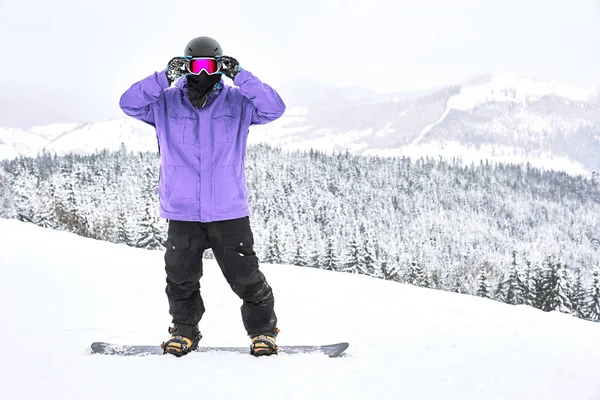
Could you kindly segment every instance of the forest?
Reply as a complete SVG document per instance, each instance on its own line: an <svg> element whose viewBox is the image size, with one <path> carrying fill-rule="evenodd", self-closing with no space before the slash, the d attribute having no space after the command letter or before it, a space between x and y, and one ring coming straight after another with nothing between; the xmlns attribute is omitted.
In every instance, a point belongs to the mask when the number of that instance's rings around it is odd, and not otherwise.
<svg viewBox="0 0 600 400"><path fill-rule="evenodd" d="M467 165L458 159L364 157L347 153L326 154L315 150L287 152L265 145L249 147L246 160L246 173L255 249L262 263L289 264L359 274L425 287L486 297L510 304L522 304L548 311L558 311L596 322L600 321L600 186L598 179L539 169L526 165L480 163ZM159 158L156 152L131 152L123 144L119 151L104 151L91 155L72 154L59 156L43 153L35 158L22 158L0 162L0 216L97 239L145 249L161 250L166 237L167 223L160 217L157 193ZM209 250L204 257L213 257Z"/></svg>

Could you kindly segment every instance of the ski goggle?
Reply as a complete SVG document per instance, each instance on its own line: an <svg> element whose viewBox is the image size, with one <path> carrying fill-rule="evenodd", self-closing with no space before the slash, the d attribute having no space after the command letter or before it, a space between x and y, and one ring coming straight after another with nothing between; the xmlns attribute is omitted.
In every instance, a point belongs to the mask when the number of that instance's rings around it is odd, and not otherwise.
<svg viewBox="0 0 600 400"><path fill-rule="evenodd" d="M192 58L187 61L186 66L189 73L195 75L199 75L202 71L206 71L207 74L211 75L215 74L219 72L221 68L221 63L214 58L204 57L200 58Z"/></svg>

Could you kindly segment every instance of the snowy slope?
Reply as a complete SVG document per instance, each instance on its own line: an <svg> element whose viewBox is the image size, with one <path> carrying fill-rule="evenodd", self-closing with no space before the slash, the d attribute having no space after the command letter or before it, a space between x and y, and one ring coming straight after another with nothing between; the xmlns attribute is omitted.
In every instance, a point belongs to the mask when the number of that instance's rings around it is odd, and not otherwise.
<svg viewBox="0 0 600 400"><path fill-rule="evenodd" d="M43 150L61 155L73 152L80 154L92 154L104 149L118 150L122 143L125 143L128 149L136 151L157 151L157 142L155 132L151 126L130 117L95 123L77 124L71 123L37 126L28 130L9 128L0 128L0 159L11 159L20 156L35 156Z"/></svg>
<svg viewBox="0 0 600 400"><path fill-rule="evenodd" d="M521 104L536 101L548 96L554 96L564 98L576 102L583 102L588 101L598 93L595 90L545 81L537 79L521 77L508 74L499 74L491 77L489 81L475 85L465 86L458 95L452 97L451 101L448 103L448 107L465 111L472 110L480 104L492 102L513 102Z"/></svg>
<svg viewBox="0 0 600 400"><path fill-rule="evenodd" d="M30 129L30 131L39 135L50 141L66 133L71 132L84 124L70 123L56 123L52 124L35 126Z"/></svg>
<svg viewBox="0 0 600 400"><path fill-rule="evenodd" d="M280 329L279 344L327 343L343 340L351 342L347 357L332 360L317 354L263 358L232 354L194 354L180 359L169 357L125 358L89 354L89 343L98 339L124 343L158 343L166 338L169 319L165 295L162 253L95 241L14 221L0 220L0 280L4 282L0 304L2 355L0 359L0 399L126 399L163 400L167 398L228 399L506 399L583 400L600 399L600 325L556 313L546 313L526 307L516 307L474 297L414 287L361 276L280 265L263 265L263 269L274 289ZM228 288L215 263L207 260L202 283L207 312L201 325L206 345L247 345L239 314L240 301Z"/></svg>
<svg viewBox="0 0 600 400"><path fill-rule="evenodd" d="M43 147L46 142L46 139L35 133L26 130L14 128L0 128L0 160L16 158L20 156L33 156Z"/></svg>
<svg viewBox="0 0 600 400"><path fill-rule="evenodd" d="M73 129L57 137L43 147L48 151L59 154L74 152L81 154L92 154L102 149L118 150L122 142L126 145L128 149L136 151L157 151L157 142L154 128L140 121L130 118L124 118L109 121L79 125Z"/></svg>

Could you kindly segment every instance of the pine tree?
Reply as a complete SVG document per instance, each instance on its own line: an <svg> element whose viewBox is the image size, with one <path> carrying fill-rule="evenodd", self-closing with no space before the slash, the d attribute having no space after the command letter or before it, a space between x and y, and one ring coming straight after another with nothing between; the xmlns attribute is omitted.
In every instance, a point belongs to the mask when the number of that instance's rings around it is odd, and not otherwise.
<svg viewBox="0 0 600 400"><path fill-rule="evenodd" d="M593 271L593 278L592 283L587 295L586 304L586 309L585 313L588 320L595 322L600 322L600 270Z"/></svg>
<svg viewBox="0 0 600 400"><path fill-rule="evenodd" d="M400 277L400 266L398 263L389 261L384 259L381 263L381 275L383 279L388 280L395 281L399 281Z"/></svg>
<svg viewBox="0 0 600 400"><path fill-rule="evenodd" d="M264 262L268 263L281 264L283 262L281 253L279 239L276 228L272 226L269 232L269 239L267 245L266 253L265 257Z"/></svg>
<svg viewBox="0 0 600 400"><path fill-rule="evenodd" d="M55 205L54 201L55 197L55 191L52 182L47 185L40 185L36 191L36 197L44 200L38 202L32 221L35 224L42 227L52 229L56 228L56 224Z"/></svg>
<svg viewBox="0 0 600 400"><path fill-rule="evenodd" d="M545 274L543 270L538 263L535 264L527 263L527 267L529 272L528 289L529 295L527 304L531 306L539 309L543 309L545 290L544 288Z"/></svg>
<svg viewBox="0 0 600 400"><path fill-rule="evenodd" d="M336 248L332 238L327 238L327 245L325 253L324 262L322 268L326 270L335 271L340 267L340 263Z"/></svg>
<svg viewBox="0 0 600 400"><path fill-rule="evenodd" d="M381 268L376 258L375 253L375 249L371 238L371 234L366 233L364 243L362 248L363 252L362 258L364 263L363 267L367 275L378 278L382 276Z"/></svg>
<svg viewBox="0 0 600 400"><path fill-rule="evenodd" d="M575 283L573 287L571 301L573 309L573 315L574 315L580 318L586 318L586 293L582 280L581 271L577 270L575 277Z"/></svg>
<svg viewBox="0 0 600 400"><path fill-rule="evenodd" d="M532 274L531 269L531 263L529 260L525 260L525 266L521 269L522 275L523 292L522 294L523 300L523 304L532 305L532 298L535 296L531 292L532 287L530 283L532 279L531 274Z"/></svg>
<svg viewBox="0 0 600 400"><path fill-rule="evenodd" d="M489 298L489 292L490 294L489 288L488 275L484 267L482 267L478 275L478 287L476 295L480 297Z"/></svg>
<svg viewBox="0 0 600 400"><path fill-rule="evenodd" d="M139 223L139 230L140 234L137 239L136 247L146 249L161 249L166 238L164 238L164 230L160 226L160 219L157 210L157 204L155 195L156 191L156 181L154 173L150 167L147 167L145 171L142 198L143 209L141 219Z"/></svg>
<svg viewBox="0 0 600 400"><path fill-rule="evenodd" d="M303 266L301 267L307 266L307 261L303 250L300 242L299 240L296 244L296 250L294 254L294 258L292 264L298 266Z"/></svg>
<svg viewBox="0 0 600 400"><path fill-rule="evenodd" d="M56 188L57 196L55 210L57 222L63 229L84 237L92 237L88 217L81 206L80 195L75 179L80 175L75 174L75 168L80 169L84 166L75 167L74 164L73 156L67 156L62 161L60 169L60 187Z"/></svg>
<svg viewBox="0 0 600 400"><path fill-rule="evenodd" d="M12 189L14 193L14 198L16 205L16 217L19 221L28 222L32 222L34 213L33 207L33 203L35 200L35 194L33 190L36 186L30 170L28 169L24 159L18 159L15 168Z"/></svg>
<svg viewBox="0 0 600 400"><path fill-rule="evenodd" d="M368 275L368 271L364 268L364 261L362 258L362 252L359 244L356 238L354 236L349 245L348 257L342 268L343 272Z"/></svg>
<svg viewBox="0 0 600 400"><path fill-rule="evenodd" d="M305 247L305 254L307 266L313 268L321 268L321 260L323 259L323 255L321 253L321 248L319 245L320 241L313 241L313 246L309 247Z"/></svg>
<svg viewBox="0 0 600 400"><path fill-rule="evenodd" d="M123 210L119 210L117 218L117 233L116 242L124 244L128 246L133 246L138 242L133 236L129 222L127 216Z"/></svg>
<svg viewBox="0 0 600 400"><path fill-rule="evenodd" d="M15 218L13 185L11 184L11 180L8 173L4 169L2 165L0 165L0 218Z"/></svg>
<svg viewBox="0 0 600 400"><path fill-rule="evenodd" d="M432 279L430 271L426 269L424 269L422 276L422 278L419 286L422 287L427 288L431 288L432 286Z"/></svg>
<svg viewBox="0 0 600 400"><path fill-rule="evenodd" d="M547 311L558 311L566 313L571 313L573 308L571 302L571 279L568 271L565 265L548 259L543 284L543 297L542 310Z"/></svg>
<svg viewBox="0 0 600 400"><path fill-rule="evenodd" d="M158 220L150 205L147 205L140 221L139 226L141 235L137 239L136 247L146 249L153 250L162 248L163 244L163 231L158 226Z"/></svg>
<svg viewBox="0 0 600 400"><path fill-rule="evenodd" d="M447 290L457 293L466 293L464 285L464 274L459 271L455 265L450 265L444 272L445 275L443 279L444 284Z"/></svg>
<svg viewBox="0 0 600 400"><path fill-rule="evenodd" d="M513 252L512 256L513 258L509 270L507 279L502 284L502 288L500 292L500 297L503 302L514 305L527 303L527 283L521 278L521 274L518 267L516 259L516 252Z"/></svg>
<svg viewBox="0 0 600 400"><path fill-rule="evenodd" d="M418 263L414 261L411 261L407 269L406 283L417 286L422 287L427 287L427 278L425 270L422 264Z"/></svg>

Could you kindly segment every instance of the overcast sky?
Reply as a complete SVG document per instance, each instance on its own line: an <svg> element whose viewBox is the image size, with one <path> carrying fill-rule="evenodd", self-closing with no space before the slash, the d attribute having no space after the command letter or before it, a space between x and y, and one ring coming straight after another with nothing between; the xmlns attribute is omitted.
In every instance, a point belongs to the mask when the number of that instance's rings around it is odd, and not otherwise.
<svg viewBox="0 0 600 400"><path fill-rule="evenodd" d="M118 107L119 96L134 82L165 66L170 58L181 54L188 41L199 35L212 36L220 42L226 53L239 59L242 66L276 88L288 79L303 78L334 85L367 87L380 92L420 90L461 81L482 73L505 72L600 88L600 0L300 0L296 1L264 0L189 1L185 0L104 0L100 1L68 0L0 0L0 38L2 53L0 68L0 126L15 125L15 116L35 123L70 120L93 120L122 116Z"/></svg>

